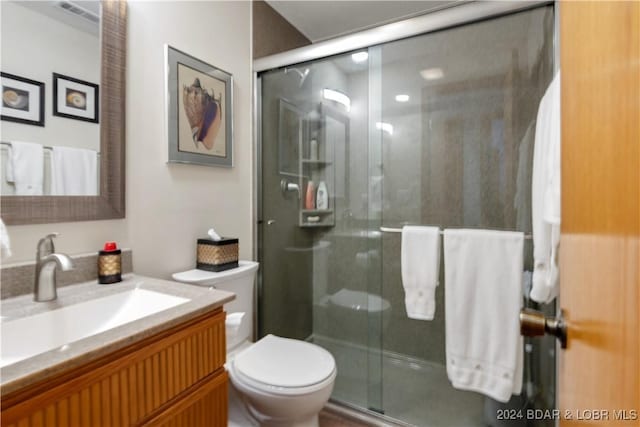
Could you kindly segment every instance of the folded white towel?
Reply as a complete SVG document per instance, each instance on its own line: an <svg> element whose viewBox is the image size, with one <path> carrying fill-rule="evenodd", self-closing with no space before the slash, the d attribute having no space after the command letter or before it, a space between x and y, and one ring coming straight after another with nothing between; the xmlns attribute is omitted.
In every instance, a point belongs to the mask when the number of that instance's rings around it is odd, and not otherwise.
<svg viewBox="0 0 640 427"><path fill-rule="evenodd" d="M35 143L12 141L8 151L8 159L5 172L7 182L14 183L15 187L15 195L43 195L44 155L43 146Z"/></svg>
<svg viewBox="0 0 640 427"><path fill-rule="evenodd" d="M532 182L532 224L534 255L534 267L530 297L535 301L542 303L547 303L553 300L558 293L558 276L557 253L560 235L560 216L561 212L560 179L560 73L557 73L541 100L538 112L535 139Z"/></svg>
<svg viewBox="0 0 640 427"><path fill-rule="evenodd" d="M401 263L402 281L405 293L405 307L409 318L421 320L433 320L435 312L435 290L438 284L440 257L440 231L438 227L406 226L402 229Z"/></svg>
<svg viewBox="0 0 640 427"><path fill-rule="evenodd" d="M97 153L92 150L56 146L52 148L51 165L51 173L52 177L51 186L51 191L52 195L65 195L69 196L86 195L98 195L97 159Z"/></svg>
<svg viewBox="0 0 640 427"><path fill-rule="evenodd" d="M522 303L523 251L524 233L483 230L444 230L446 352L448 376L454 387L483 393L499 401L507 402L512 394L519 394L522 388L523 342L519 332L519 313Z"/></svg>

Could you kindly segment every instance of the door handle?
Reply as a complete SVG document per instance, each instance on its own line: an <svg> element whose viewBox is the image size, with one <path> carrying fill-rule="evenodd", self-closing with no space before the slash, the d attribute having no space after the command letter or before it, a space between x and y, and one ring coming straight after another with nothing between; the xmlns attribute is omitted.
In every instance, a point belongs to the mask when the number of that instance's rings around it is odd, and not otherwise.
<svg viewBox="0 0 640 427"><path fill-rule="evenodd" d="M545 317L544 313L532 309L522 308L519 315L520 325L520 329L521 335L530 337L541 336L547 334L555 336L560 342L562 349L565 349L567 345L567 327L563 317L563 313L562 310L557 318Z"/></svg>

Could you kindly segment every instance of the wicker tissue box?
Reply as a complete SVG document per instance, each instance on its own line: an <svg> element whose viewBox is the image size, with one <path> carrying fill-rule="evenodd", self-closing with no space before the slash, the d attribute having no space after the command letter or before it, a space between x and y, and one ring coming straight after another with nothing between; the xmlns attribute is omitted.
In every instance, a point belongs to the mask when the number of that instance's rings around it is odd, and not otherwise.
<svg viewBox="0 0 640 427"><path fill-rule="evenodd" d="M238 267L238 258L239 240L236 238L222 238L222 240L216 241L205 238L197 240L197 263L196 268L204 270L218 272Z"/></svg>

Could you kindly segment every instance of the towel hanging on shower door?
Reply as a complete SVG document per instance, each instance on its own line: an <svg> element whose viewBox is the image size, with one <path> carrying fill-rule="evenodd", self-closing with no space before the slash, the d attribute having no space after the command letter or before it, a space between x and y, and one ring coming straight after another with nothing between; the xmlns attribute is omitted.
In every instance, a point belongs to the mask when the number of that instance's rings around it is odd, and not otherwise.
<svg viewBox="0 0 640 427"><path fill-rule="evenodd" d="M440 259L440 229L436 227L416 226L403 226L402 231L401 254L401 264L402 282L405 293L405 304L407 315L410 319L425 320L433 320L435 313L435 293L438 283Z"/></svg>
<svg viewBox="0 0 640 427"><path fill-rule="evenodd" d="M508 401L512 394L519 394L522 387L523 365L523 340L519 330L519 313L522 306L523 248L524 234L520 232L463 229L455 230L444 230L446 364L448 377L455 388L480 392L502 402Z"/></svg>

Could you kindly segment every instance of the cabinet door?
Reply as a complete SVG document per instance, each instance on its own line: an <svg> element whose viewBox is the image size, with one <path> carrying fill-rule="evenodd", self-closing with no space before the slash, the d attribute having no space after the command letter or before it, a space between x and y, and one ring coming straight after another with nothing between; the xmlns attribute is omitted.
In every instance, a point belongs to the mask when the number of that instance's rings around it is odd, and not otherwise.
<svg viewBox="0 0 640 427"><path fill-rule="evenodd" d="M145 339L88 364L67 371L44 383L39 383L4 397L2 403L2 426L12 427L61 426L73 426L110 427L135 425L153 418L187 394L191 394L204 383L224 372L223 366L226 358L225 337L225 313L221 310L208 314ZM222 391L226 394L226 387L220 387Z"/></svg>

